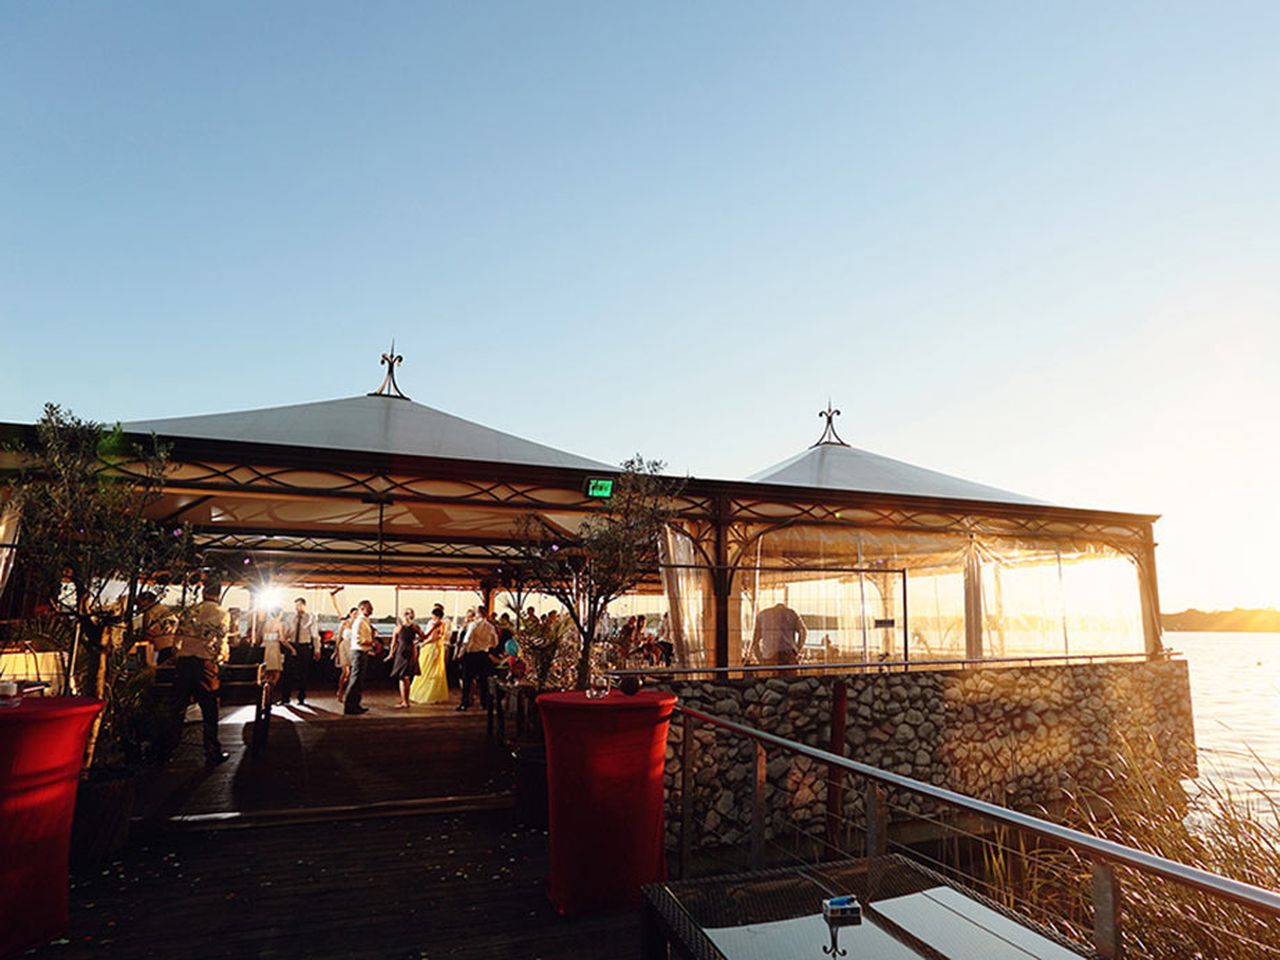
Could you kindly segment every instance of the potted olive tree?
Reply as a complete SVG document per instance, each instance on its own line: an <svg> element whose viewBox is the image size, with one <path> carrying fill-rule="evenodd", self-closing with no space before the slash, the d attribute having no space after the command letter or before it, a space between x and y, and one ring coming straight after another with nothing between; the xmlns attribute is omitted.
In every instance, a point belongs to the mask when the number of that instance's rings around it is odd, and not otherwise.
<svg viewBox="0 0 1280 960"><path fill-rule="evenodd" d="M143 444L129 443L118 426L109 429L50 404L32 430L13 447L20 463L9 483L8 498L21 514L22 532L17 557L39 612L27 629L67 643L65 689L74 694L99 698L105 704L91 733L77 805L75 834L103 856L123 844L132 807L134 777L150 735L164 725L163 705L151 697L152 672L133 655L135 606L140 587L180 580L194 562L189 531L184 525L164 524L151 518L161 493L168 453L153 440ZM73 853L87 860L84 842L73 843Z"/></svg>
<svg viewBox="0 0 1280 960"><path fill-rule="evenodd" d="M521 517L518 557L526 579L539 592L557 599L576 633L577 667L573 685L586 690L591 678L592 659L609 604L633 588L658 568L661 540L674 513L673 502L683 488L683 482L662 476L665 463L636 456L622 463L622 471L614 480L611 496L583 520L576 532L570 533L546 523L537 513Z"/></svg>
<svg viewBox="0 0 1280 960"><path fill-rule="evenodd" d="M592 678L593 658L609 603L633 588L658 568L661 539L674 512L673 503L684 484L661 475L666 464L636 456L623 463L621 472L614 481L612 493L572 534L548 524L537 514L526 515L518 522L521 536L517 551L521 584L558 601L564 612L545 621L522 622L522 652L528 657L538 690L572 687L586 690ZM546 747L540 737L518 748L517 816L526 822L546 826Z"/></svg>

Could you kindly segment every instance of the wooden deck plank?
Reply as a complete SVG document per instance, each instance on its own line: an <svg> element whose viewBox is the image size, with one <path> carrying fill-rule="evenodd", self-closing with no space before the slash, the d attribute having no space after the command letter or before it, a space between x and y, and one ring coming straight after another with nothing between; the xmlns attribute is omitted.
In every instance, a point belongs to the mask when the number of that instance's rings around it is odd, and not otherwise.
<svg viewBox="0 0 1280 960"><path fill-rule="evenodd" d="M82 957L269 957L542 958L639 957L638 918L632 911L568 921L556 915L545 899L546 834L511 826L508 812L486 812L221 831L166 831L153 834L104 872L75 878L72 893L72 928L66 943L41 947L32 956L76 960Z"/></svg>
<svg viewBox="0 0 1280 960"><path fill-rule="evenodd" d="M343 717L334 697L313 697L306 707L276 707L267 748L260 756L251 756L247 746L251 729L252 707L224 709L219 727L223 744L233 758L216 769L204 767L198 724L193 710L178 753L167 769L148 777L141 790L138 815L148 819L182 815L346 806L437 797L495 795L511 790L514 772L508 751L486 736L484 714L478 709L459 714L452 705L394 710L394 693L377 689L365 697L372 711L360 717Z"/></svg>

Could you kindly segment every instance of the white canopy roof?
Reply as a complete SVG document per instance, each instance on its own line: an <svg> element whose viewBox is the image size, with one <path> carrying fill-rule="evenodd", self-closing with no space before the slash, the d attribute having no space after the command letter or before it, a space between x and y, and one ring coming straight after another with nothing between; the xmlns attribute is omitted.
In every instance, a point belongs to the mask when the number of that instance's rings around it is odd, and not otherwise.
<svg viewBox="0 0 1280 960"><path fill-rule="evenodd" d="M838 443L822 442L749 478L754 482L848 491L1015 504L1046 506L1044 501L955 477Z"/></svg>
<svg viewBox="0 0 1280 960"><path fill-rule="evenodd" d="M127 431L172 437L313 448L591 470L617 470L608 465L508 434L402 398L382 395L368 395L326 401L209 415L138 421L122 424Z"/></svg>

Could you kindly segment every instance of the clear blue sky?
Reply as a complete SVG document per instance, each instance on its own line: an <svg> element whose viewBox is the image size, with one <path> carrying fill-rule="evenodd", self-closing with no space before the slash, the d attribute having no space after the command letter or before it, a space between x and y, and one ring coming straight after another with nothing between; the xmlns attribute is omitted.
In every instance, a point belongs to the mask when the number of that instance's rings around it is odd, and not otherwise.
<svg viewBox="0 0 1280 960"><path fill-rule="evenodd" d="M1280 604L1277 417L1280 291L1280 3L320 3L0 3L0 14L0 420L32 420L46 399L103 421L207 412L364 393L379 382L378 355L393 335L406 358L401 382L416 401L609 461L638 450L698 475L746 475L814 441L828 393L844 411L839 429L855 445L1064 503L1158 511L1165 607Z"/></svg>

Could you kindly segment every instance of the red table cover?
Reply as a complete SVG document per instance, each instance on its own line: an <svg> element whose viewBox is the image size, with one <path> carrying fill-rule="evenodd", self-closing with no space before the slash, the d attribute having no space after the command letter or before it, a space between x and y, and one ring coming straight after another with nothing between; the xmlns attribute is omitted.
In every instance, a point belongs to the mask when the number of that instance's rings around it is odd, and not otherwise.
<svg viewBox="0 0 1280 960"><path fill-rule="evenodd" d="M69 923L68 859L70 832L83 756L90 727L103 703L89 698L25 698L18 707L0 709L0 957L6 957L64 933Z"/></svg>
<svg viewBox="0 0 1280 960"><path fill-rule="evenodd" d="M544 694L538 697L547 750L550 851L549 900L562 915L640 904L640 886L665 878L663 773L667 733L675 695L646 690L630 696L614 690L606 697L591 699L582 692Z"/></svg>

